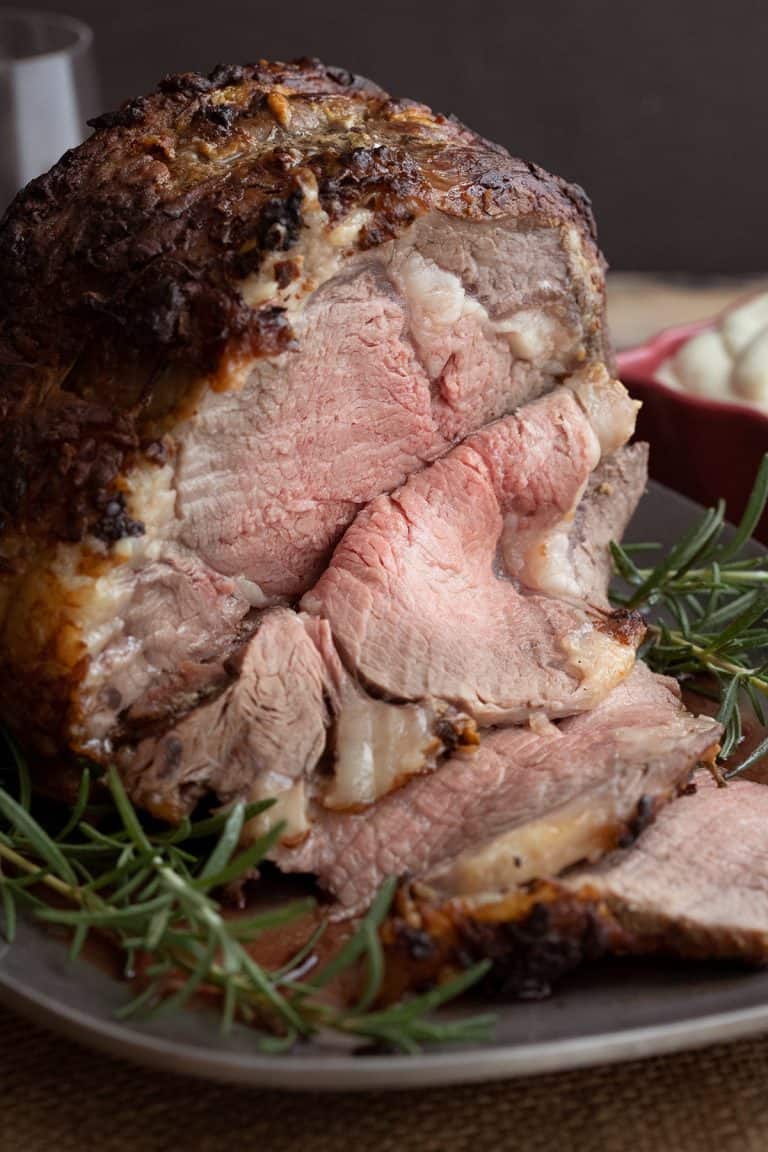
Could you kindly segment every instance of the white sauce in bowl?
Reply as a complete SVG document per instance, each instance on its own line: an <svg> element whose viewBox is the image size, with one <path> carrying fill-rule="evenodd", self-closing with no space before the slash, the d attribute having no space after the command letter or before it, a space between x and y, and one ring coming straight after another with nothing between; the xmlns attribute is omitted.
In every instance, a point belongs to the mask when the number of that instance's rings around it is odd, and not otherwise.
<svg viewBox="0 0 768 1152"><path fill-rule="evenodd" d="M662 363L655 375L662 383L710 398L740 402L768 409L768 292L753 297L724 315L716 326L699 332L683 344L674 355Z"/></svg>

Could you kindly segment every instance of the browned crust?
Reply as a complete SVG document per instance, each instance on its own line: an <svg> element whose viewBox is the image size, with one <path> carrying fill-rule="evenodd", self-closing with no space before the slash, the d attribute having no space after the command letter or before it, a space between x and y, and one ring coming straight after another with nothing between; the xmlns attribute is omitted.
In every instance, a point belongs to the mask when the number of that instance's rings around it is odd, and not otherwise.
<svg viewBox="0 0 768 1152"><path fill-rule="evenodd" d="M88 530L109 539L143 529L114 508L118 476L138 453L161 454L160 435L203 376L213 378L241 356L272 355L291 345L292 331L283 311L268 302L252 310L237 291L236 279L256 270L266 252L289 251L298 232L302 197L301 173L313 174L321 202L333 220L359 204L373 212L357 246L380 245L429 210L477 220L507 214L548 225L576 223L601 272L590 206L582 191L484 141L456 121L407 100L395 100L365 79L306 58L290 64L270 63L216 68L208 77L190 73L166 77L155 92L94 121L95 134L19 194L0 224L0 536L7 527L78 541ZM277 277L291 277L290 259Z"/></svg>
<svg viewBox="0 0 768 1152"><path fill-rule="evenodd" d="M442 903L406 885L399 890L394 911L381 930L385 956L385 978L381 998L387 1003L443 981L481 960L493 961L487 981L492 990L524 998L536 998L548 995L554 983L580 964L627 944L618 925L597 902L581 899L561 889L556 883L542 882L488 904L474 904L454 899Z"/></svg>
<svg viewBox="0 0 768 1152"><path fill-rule="evenodd" d="M644 619L640 612L623 608L619 608L607 614L603 619L599 620L597 627L604 633L619 643L637 649L645 637L647 627Z"/></svg>
<svg viewBox="0 0 768 1152"><path fill-rule="evenodd" d="M398 891L392 912L380 931L386 960L382 998L386 1003L441 982L478 961L488 958L493 964L486 983L495 991L523 998L542 997L567 973L589 961L608 955L663 955L695 960L726 960L756 967L768 965L768 935L763 931L738 932L682 919L673 921L665 916L663 908L653 912L631 907L626 901L586 882L579 885L544 879L509 894L487 900L442 899L419 882L403 883ZM642 825L630 829L632 839L642 831Z"/></svg>
<svg viewBox="0 0 768 1152"><path fill-rule="evenodd" d="M758 967L768 963L768 945L764 934L757 932L735 936L666 920L662 915L641 917L621 903L613 903L587 887L574 891L554 881L542 881L526 890L484 905L453 900L442 904L400 896L397 909L381 929L386 961L382 999L387 1002L440 983L480 960L490 960L493 966L485 982L492 991L521 998L547 997L556 983L575 968L606 955L665 955L697 960L731 960Z"/></svg>

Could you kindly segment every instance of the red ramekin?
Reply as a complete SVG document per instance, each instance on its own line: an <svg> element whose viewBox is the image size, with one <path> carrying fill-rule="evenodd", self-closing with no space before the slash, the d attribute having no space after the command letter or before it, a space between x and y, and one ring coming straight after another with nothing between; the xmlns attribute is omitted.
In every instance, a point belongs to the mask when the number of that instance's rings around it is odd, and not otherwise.
<svg viewBox="0 0 768 1152"><path fill-rule="evenodd" d="M632 394L644 404L638 417L637 436L650 443L650 473L656 479L708 507L721 497L726 500L728 519L738 521L751 490L761 458L768 450L768 415L747 405L711 399L665 385L655 376L661 364L695 334L718 323L716 318L665 330L644 344L618 354L619 375ZM755 535L768 544L768 515L766 511Z"/></svg>

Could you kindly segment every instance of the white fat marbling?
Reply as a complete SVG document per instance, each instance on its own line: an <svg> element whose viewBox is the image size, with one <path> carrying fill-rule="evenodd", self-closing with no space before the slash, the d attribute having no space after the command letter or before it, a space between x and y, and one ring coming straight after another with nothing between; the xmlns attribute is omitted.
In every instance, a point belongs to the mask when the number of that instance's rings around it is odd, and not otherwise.
<svg viewBox="0 0 768 1152"><path fill-rule="evenodd" d="M481 847L464 851L447 867L430 877L430 882L456 896L474 896L485 893L504 893L540 877L555 876L578 861L598 859L606 849L606 828L614 827L620 819L619 801L614 790L609 786L596 793L575 799L529 822L500 835Z"/></svg>
<svg viewBox="0 0 768 1152"><path fill-rule="evenodd" d="M588 627L563 637L561 645L568 658L570 669L580 680L580 692L586 708L595 706L630 673L635 664L636 654L634 646L617 640L610 635L593 628Z"/></svg>
<svg viewBox="0 0 768 1152"><path fill-rule="evenodd" d="M336 731L336 759L334 780L323 800L327 807L341 809L356 808L370 804L412 776L434 765L434 758L441 745L432 732L435 715L431 707L419 705L396 705L364 696L355 690L345 693Z"/></svg>

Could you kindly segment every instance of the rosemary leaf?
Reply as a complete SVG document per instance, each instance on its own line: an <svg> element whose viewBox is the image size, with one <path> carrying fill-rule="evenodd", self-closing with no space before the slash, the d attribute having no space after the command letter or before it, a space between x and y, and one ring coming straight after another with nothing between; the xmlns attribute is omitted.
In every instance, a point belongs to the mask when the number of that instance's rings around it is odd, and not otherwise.
<svg viewBox="0 0 768 1152"><path fill-rule="evenodd" d="M366 950L368 944L367 925L378 928L389 909L396 887L396 879L392 877L384 881L358 930L316 976L310 979L309 984L316 988L323 988L336 979L339 974L358 960Z"/></svg>
<svg viewBox="0 0 768 1152"><path fill-rule="evenodd" d="M28 809L24 807L2 788L0 788L0 811L19 834L25 838L40 858L48 864L54 874L70 884L77 884L77 878L71 866L62 853L60 848L50 836L30 814Z"/></svg>
<svg viewBox="0 0 768 1152"><path fill-rule="evenodd" d="M10 944L14 942L16 931L16 901L13 889L5 880L4 876L0 873L0 896L2 897L3 917L3 930L6 941Z"/></svg>
<svg viewBox="0 0 768 1152"><path fill-rule="evenodd" d="M134 998L117 1008L114 1014L117 1019L125 1019L141 1013L141 1011L149 1007L158 997L158 993L157 986L153 983L148 986Z"/></svg>
<svg viewBox="0 0 768 1152"><path fill-rule="evenodd" d="M206 838L218 834L224 826L229 816L229 812L223 811L217 815L196 821L190 822L188 835L186 838L192 840ZM244 818L245 822L266 811L276 803L273 799L268 799L247 803L244 808Z"/></svg>
<svg viewBox="0 0 768 1152"><path fill-rule="evenodd" d="M718 563L722 564L739 553L752 537L761 518L768 499L768 453L762 458L752 490L740 523L728 541L717 549L715 556Z"/></svg>
<svg viewBox="0 0 768 1152"><path fill-rule="evenodd" d="M227 818L218 841L214 849L205 864L199 878L201 882L214 878L225 869L239 843L244 821L244 804L240 802L234 805Z"/></svg>
<svg viewBox="0 0 768 1152"><path fill-rule="evenodd" d="M148 916L169 905L170 897L165 894L140 904L130 904L124 907L104 907L93 909L68 910L55 908L46 908L38 912L38 918L52 923L74 927L82 923L90 927L114 927L133 924L142 922Z"/></svg>
<svg viewBox="0 0 768 1152"><path fill-rule="evenodd" d="M82 951L89 933L89 928L87 924L82 923L77 925L72 935L69 951L69 956L70 962L76 960Z"/></svg>
<svg viewBox="0 0 768 1152"><path fill-rule="evenodd" d="M228 884L245 875L262 861L272 846L277 843L284 829L284 821L276 823L264 836L258 839L215 874L201 874L195 882L195 886L208 890Z"/></svg>
<svg viewBox="0 0 768 1152"><path fill-rule="evenodd" d="M107 782L116 806L129 837L139 850L146 853L151 853L152 849L136 812L128 798L118 772L114 766L110 766L107 775Z"/></svg>
<svg viewBox="0 0 768 1152"><path fill-rule="evenodd" d="M316 906L315 900L311 898L306 898L287 902L269 910L247 917L239 917L231 919L228 923L229 932L234 938L244 940L251 940L266 930L284 925L312 912Z"/></svg>
<svg viewBox="0 0 768 1152"><path fill-rule="evenodd" d="M768 754L768 737L766 737L741 763L725 772L725 779L732 779L752 767L761 760Z"/></svg>
<svg viewBox="0 0 768 1152"><path fill-rule="evenodd" d="M72 809L66 822L56 837L57 843L65 840L78 825L81 820L87 806L90 795L91 779L90 769L86 766L83 770L79 785L75 804Z"/></svg>

